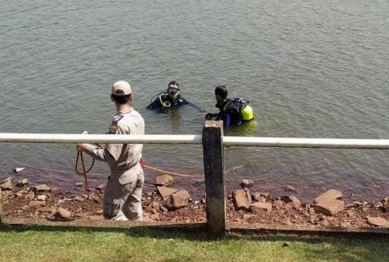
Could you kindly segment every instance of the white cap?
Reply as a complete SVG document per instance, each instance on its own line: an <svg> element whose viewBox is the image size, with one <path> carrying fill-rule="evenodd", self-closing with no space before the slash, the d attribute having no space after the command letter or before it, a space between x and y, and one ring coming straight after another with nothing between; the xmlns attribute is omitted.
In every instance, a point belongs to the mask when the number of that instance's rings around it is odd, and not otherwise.
<svg viewBox="0 0 389 262"><path fill-rule="evenodd" d="M130 84L128 82L124 81L121 80L114 83L112 87L112 94L116 96L122 96L129 95L133 92L132 91Z"/></svg>

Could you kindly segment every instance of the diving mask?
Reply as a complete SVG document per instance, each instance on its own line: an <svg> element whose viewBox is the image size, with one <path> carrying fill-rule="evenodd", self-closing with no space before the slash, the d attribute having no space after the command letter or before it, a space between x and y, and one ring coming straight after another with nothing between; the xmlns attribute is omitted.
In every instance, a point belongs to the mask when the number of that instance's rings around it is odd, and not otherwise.
<svg viewBox="0 0 389 262"><path fill-rule="evenodd" d="M177 87L168 87L167 92L170 94L176 94L180 89Z"/></svg>

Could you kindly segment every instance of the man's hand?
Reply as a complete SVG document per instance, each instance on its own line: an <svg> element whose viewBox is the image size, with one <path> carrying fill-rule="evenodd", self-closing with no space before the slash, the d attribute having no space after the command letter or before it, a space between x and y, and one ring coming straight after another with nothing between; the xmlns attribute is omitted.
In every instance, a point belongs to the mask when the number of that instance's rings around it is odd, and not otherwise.
<svg viewBox="0 0 389 262"><path fill-rule="evenodd" d="M81 143L76 145L76 149L79 151L85 151L86 149L86 145L88 144L83 144Z"/></svg>

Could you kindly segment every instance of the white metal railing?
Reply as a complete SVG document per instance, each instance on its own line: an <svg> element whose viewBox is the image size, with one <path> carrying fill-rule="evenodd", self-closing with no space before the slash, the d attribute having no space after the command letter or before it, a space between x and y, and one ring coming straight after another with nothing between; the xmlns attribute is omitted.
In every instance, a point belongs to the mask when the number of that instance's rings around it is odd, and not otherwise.
<svg viewBox="0 0 389 262"><path fill-rule="evenodd" d="M202 144L202 136L200 135L126 135L119 135L121 136L105 134L89 134L85 135L77 134L42 134L20 133L0 133L0 142L25 143L98 143L102 144L109 143L130 143L153 144Z"/></svg>
<svg viewBox="0 0 389 262"><path fill-rule="evenodd" d="M42 134L20 133L0 133L0 142L21 143L131 143L154 144L202 144L202 135L155 135L151 134L143 135L124 135L116 136L104 134L90 134L86 135L76 134ZM222 136L222 143L224 146L275 147L310 148L327 148L350 149L389 149L389 140L373 139L338 139L316 138L290 138L268 137L249 137L227 136Z"/></svg>

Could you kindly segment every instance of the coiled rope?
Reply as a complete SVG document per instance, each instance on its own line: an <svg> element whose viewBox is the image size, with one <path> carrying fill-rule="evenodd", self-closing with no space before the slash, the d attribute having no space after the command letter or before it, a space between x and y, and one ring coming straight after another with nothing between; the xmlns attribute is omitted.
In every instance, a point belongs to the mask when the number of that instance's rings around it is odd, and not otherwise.
<svg viewBox="0 0 389 262"><path fill-rule="evenodd" d="M94 165L95 160L96 159L92 158L92 163L90 167L86 170L84 162L83 153L82 151L78 151L76 161L75 168L75 172L80 175L83 175L84 177L84 186L85 190L89 190L88 184L87 173L89 173ZM82 171L79 171L78 168L79 164L79 160L81 160L82 167Z"/></svg>

